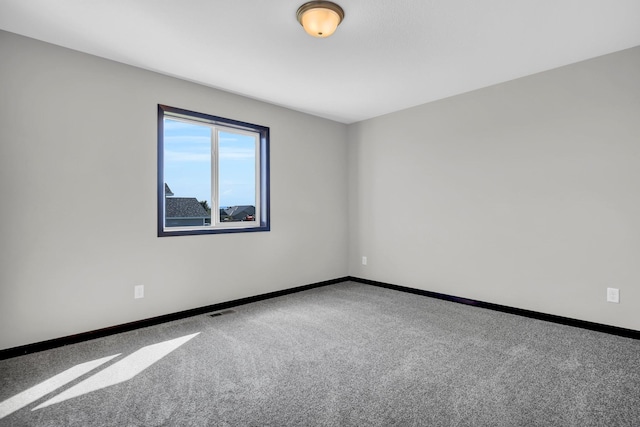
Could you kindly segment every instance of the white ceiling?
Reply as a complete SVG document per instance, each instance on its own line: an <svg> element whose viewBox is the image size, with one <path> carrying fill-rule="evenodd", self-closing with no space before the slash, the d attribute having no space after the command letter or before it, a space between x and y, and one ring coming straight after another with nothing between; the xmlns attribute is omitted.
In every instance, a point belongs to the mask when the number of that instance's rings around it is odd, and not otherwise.
<svg viewBox="0 0 640 427"><path fill-rule="evenodd" d="M12 32L91 54L346 123L358 121L605 54L640 45L640 0L336 0L345 10L345 19L332 38L316 39L307 35L296 20L295 13L303 0L0 0L0 28Z"/></svg>

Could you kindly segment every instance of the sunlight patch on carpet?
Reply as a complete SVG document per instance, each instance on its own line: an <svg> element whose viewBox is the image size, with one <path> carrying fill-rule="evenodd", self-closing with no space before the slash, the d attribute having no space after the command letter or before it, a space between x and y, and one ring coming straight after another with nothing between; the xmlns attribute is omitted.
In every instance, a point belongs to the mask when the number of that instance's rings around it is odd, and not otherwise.
<svg viewBox="0 0 640 427"><path fill-rule="evenodd" d="M40 409L54 404L130 380L147 368L184 344L199 334L200 332L193 334L151 345L142 348L96 374L63 392L51 399L37 406L34 410Z"/></svg>
<svg viewBox="0 0 640 427"><path fill-rule="evenodd" d="M120 353L115 355L110 356L79 364L12 397L0 403L0 419L28 405L85 374L120 355Z"/></svg>

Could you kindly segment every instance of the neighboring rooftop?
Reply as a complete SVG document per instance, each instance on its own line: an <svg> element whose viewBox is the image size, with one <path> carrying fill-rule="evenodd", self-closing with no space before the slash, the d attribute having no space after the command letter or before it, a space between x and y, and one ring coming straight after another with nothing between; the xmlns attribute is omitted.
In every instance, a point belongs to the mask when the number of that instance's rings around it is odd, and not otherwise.
<svg viewBox="0 0 640 427"><path fill-rule="evenodd" d="M167 183L164 184L165 188L165 197L169 197L174 195L174 194L169 187Z"/></svg>
<svg viewBox="0 0 640 427"><path fill-rule="evenodd" d="M205 210L197 199L192 197L191 198L185 197L167 197L165 203L165 214L166 218L207 218L211 215Z"/></svg>

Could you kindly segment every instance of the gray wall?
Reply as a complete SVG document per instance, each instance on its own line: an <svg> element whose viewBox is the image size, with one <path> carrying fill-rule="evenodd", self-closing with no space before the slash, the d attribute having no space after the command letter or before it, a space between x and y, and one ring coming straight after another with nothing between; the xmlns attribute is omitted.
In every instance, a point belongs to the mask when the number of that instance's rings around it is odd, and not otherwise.
<svg viewBox="0 0 640 427"><path fill-rule="evenodd" d="M600 323L640 330L640 78L640 47L624 51L358 123L349 127L349 156L350 226L349 273L355 276ZM621 304L605 303L607 286L620 288ZM361 265L362 255L368 256L368 266Z"/></svg>
<svg viewBox="0 0 640 427"><path fill-rule="evenodd" d="M0 349L41 341L211 304L345 276L347 272L347 218L326 218L326 208L347 205L347 158L346 129L344 125L7 33L0 32L0 262ZM157 107L160 103L271 127L271 232L158 238L156 234ZM133 300L133 286L145 284L145 299Z"/></svg>
<svg viewBox="0 0 640 427"><path fill-rule="evenodd" d="M640 130L640 47L347 126L0 31L0 326L0 349L41 341L206 305L345 276L355 276L622 327L640 330ZM156 238L156 105L160 103L264 125L271 127L271 178L272 232L264 233ZM621 304L605 303L606 286L621 288ZM133 300L133 285L145 284L145 299ZM368 256L368 266L361 266L361 256Z"/></svg>

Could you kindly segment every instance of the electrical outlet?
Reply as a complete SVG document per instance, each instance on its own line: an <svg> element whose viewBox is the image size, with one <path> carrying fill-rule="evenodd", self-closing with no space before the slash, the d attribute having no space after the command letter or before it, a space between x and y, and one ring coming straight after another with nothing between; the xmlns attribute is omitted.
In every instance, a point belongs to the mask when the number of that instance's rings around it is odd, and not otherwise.
<svg viewBox="0 0 640 427"><path fill-rule="evenodd" d="M144 298L144 285L137 285L135 286L134 287L134 299Z"/></svg>
<svg viewBox="0 0 640 427"><path fill-rule="evenodd" d="M618 303L619 303L619 289L615 288L607 288L607 302Z"/></svg>
<svg viewBox="0 0 640 427"><path fill-rule="evenodd" d="M367 258L366 256L362 256L362 265L367 265Z"/></svg>

